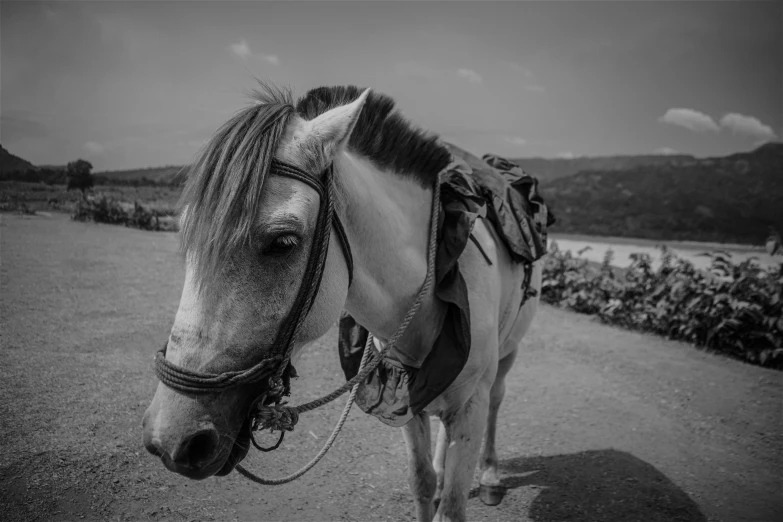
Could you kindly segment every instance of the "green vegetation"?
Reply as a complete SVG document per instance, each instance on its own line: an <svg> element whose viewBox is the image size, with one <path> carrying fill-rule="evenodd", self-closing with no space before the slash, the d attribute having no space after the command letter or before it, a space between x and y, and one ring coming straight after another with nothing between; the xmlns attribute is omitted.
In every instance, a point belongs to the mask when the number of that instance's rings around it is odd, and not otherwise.
<svg viewBox="0 0 783 522"><path fill-rule="evenodd" d="M73 162L69 162L66 168L67 181L66 190L76 189L81 191L83 200L86 196L86 191L94 186L94 179L91 172L93 165L84 160L80 159Z"/></svg>
<svg viewBox="0 0 783 522"><path fill-rule="evenodd" d="M173 216L169 215L135 202L131 205L103 195L99 198L83 199L77 203L71 215L74 220L81 221L92 221L97 223L118 224L130 227L153 231L176 231L177 224Z"/></svg>
<svg viewBox="0 0 783 522"><path fill-rule="evenodd" d="M624 271L611 266L612 252L608 252L602 264L598 266L567 251L561 251L553 240L545 263L542 291L542 301L577 312L596 315L603 322L634 330L654 333L673 339L688 341L702 347L756 364L783 369L783 262L768 271L761 268L752 259L735 265L728 254L719 252L708 254L712 259L710 272L699 271L689 262L679 258L663 247L661 265L654 270L648 254L633 254L631 267Z"/></svg>

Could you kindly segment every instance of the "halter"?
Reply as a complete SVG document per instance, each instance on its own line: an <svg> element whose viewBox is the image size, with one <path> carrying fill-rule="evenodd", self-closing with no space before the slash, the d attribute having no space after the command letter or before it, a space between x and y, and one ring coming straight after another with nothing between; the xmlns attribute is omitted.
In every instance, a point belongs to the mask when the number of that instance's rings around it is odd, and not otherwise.
<svg viewBox="0 0 783 522"><path fill-rule="evenodd" d="M320 197L319 211L310 254L301 286L291 311L282 324L273 346L282 348L280 352L268 356L249 369L218 374L197 372L174 365L165 359L167 344L155 355L155 371L160 381L167 386L185 393L200 394L221 392L238 386L266 381L268 386L262 389L253 404L252 411L260 398L267 403L279 403L283 396L289 394L290 378L295 372L290 362L296 336L312 306L319 290L325 266L331 236L330 231L333 225L343 250L349 274L349 287L353 278L353 262L351 250L344 227L334 211L333 165L328 166L321 176L313 175L293 165L273 159L271 163L270 173L288 177L305 183L317 191Z"/></svg>
<svg viewBox="0 0 783 522"><path fill-rule="evenodd" d="M311 307L322 278L330 236L327 232L333 222L344 251L349 273L349 287L353 277L353 262L350 247L342 224L334 212L333 193L333 165L327 167L322 180L292 165L273 160L272 173L297 179L313 187L322 196L314 242L303 282L293 308L279 332L275 345L285 340L285 352L267 357L248 370L212 374L195 372L170 364L165 358L166 346L155 355L155 372L162 383L176 390L192 393L213 393L244 384L254 383L267 379L268 387L260 392L250 407L251 430L250 439L254 446L262 451L271 451L280 445L286 431L292 431L301 413L315 409L334 400L347 392L351 393L338 423L321 451L306 465L298 471L283 478L269 479L259 477L237 465L236 469L245 477L259 484L276 485L288 483L301 476L318 463L332 445L347 417L360 383L364 381L402 337L431 289L435 275L435 265L441 208L440 203L440 181L443 171L439 172L434 183L427 250L427 273L414 301L397 329L379 352L373 349L374 336L369 334L359 371L354 377L329 394L294 408L281 403L283 396L289 395L290 377L295 374L290 359L295 335ZM266 428L280 431L280 438L272 448L262 448L256 442L251 432ZM451 163L444 171L451 169Z"/></svg>

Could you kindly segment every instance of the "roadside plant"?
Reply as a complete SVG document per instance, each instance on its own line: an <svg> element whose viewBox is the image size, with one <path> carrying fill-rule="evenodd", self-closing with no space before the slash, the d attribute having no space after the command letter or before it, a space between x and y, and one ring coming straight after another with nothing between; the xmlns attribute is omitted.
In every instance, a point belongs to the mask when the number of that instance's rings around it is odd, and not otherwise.
<svg viewBox="0 0 783 522"><path fill-rule="evenodd" d="M619 270L611 266L613 253L609 250L600 266L561 250L553 240L545 264L541 298L548 303L582 313L596 315L602 322L684 341L756 364L783 369L783 261L767 269L761 267L755 257L735 264L728 252L705 253L711 260L709 270L697 270L691 262L677 256L665 247L661 247L661 262L655 269L650 255L641 253L631 254L632 263L627 269Z"/></svg>

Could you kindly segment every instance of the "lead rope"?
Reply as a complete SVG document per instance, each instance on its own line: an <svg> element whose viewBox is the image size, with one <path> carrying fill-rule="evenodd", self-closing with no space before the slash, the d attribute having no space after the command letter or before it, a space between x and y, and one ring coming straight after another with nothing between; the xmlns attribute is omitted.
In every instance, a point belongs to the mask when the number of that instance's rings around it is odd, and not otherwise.
<svg viewBox="0 0 783 522"><path fill-rule="evenodd" d="M332 401L350 389L351 393L340 417L328 440L316 456L300 470L287 476L274 479L260 477L247 470L241 465L236 466L237 471L249 480L262 485L280 485L288 483L302 476L319 462L330 449L347 418L355 399L359 386L384 358L392 346L396 345L422 304L424 297L431 287L434 279L440 205L440 176L437 176L433 190L433 198L427 255L427 271L425 279L413 304L398 328L377 356L367 365L371 351L375 353L373 342L374 336L368 332L368 338L357 375L333 392L323 397L296 407L281 405L259 406L258 416L267 418L270 422L274 419L284 430L291 431L298 420L299 413L312 410ZM261 425L266 425L262 420Z"/></svg>
<svg viewBox="0 0 783 522"><path fill-rule="evenodd" d="M275 479L271 479L260 477L247 470L241 465L236 466L237 471L246 478L256 483L264 485L280 485L288 483L300 477L312 468L322 459L332 446L347 419L355 399L359 386L357 383L352 389L347 402L338 421L329 438L316 456L308 463L298 471L287 476ZM360 372L369 358L370 351L375 349L372 344L373 336L369 334L360 366Z"/></svg>

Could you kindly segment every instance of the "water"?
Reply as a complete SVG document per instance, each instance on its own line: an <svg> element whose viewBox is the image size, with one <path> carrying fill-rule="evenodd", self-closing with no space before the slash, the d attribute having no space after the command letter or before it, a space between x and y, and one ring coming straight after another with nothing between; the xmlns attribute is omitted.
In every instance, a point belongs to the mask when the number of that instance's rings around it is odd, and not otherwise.
<svg viewBox="0 0 783 522"><path fill-rule="evenodd" d="M768 267L781 262L782 258L778 255L775 259L767 253L763 246L755 247L748 245L735 245L725 244L655 240L550 234L549 241L556 241L560 250L571 250L574 255L580 250L588 246L592 248L580 255L591 261L602 262L606 251L611 248L614 253L613 266L626 267L630 265L632 260L629 256L633 253L646 253L650 255L653 261L653 266L657 267L660 262L661 253L657 245L664 244L670 248L675 254L693 263L696 268L703 269L709 268L711 258L699 254L720 250L731 254L731 258L736 264L751 257L756 257L761 266Z"/></svg>

